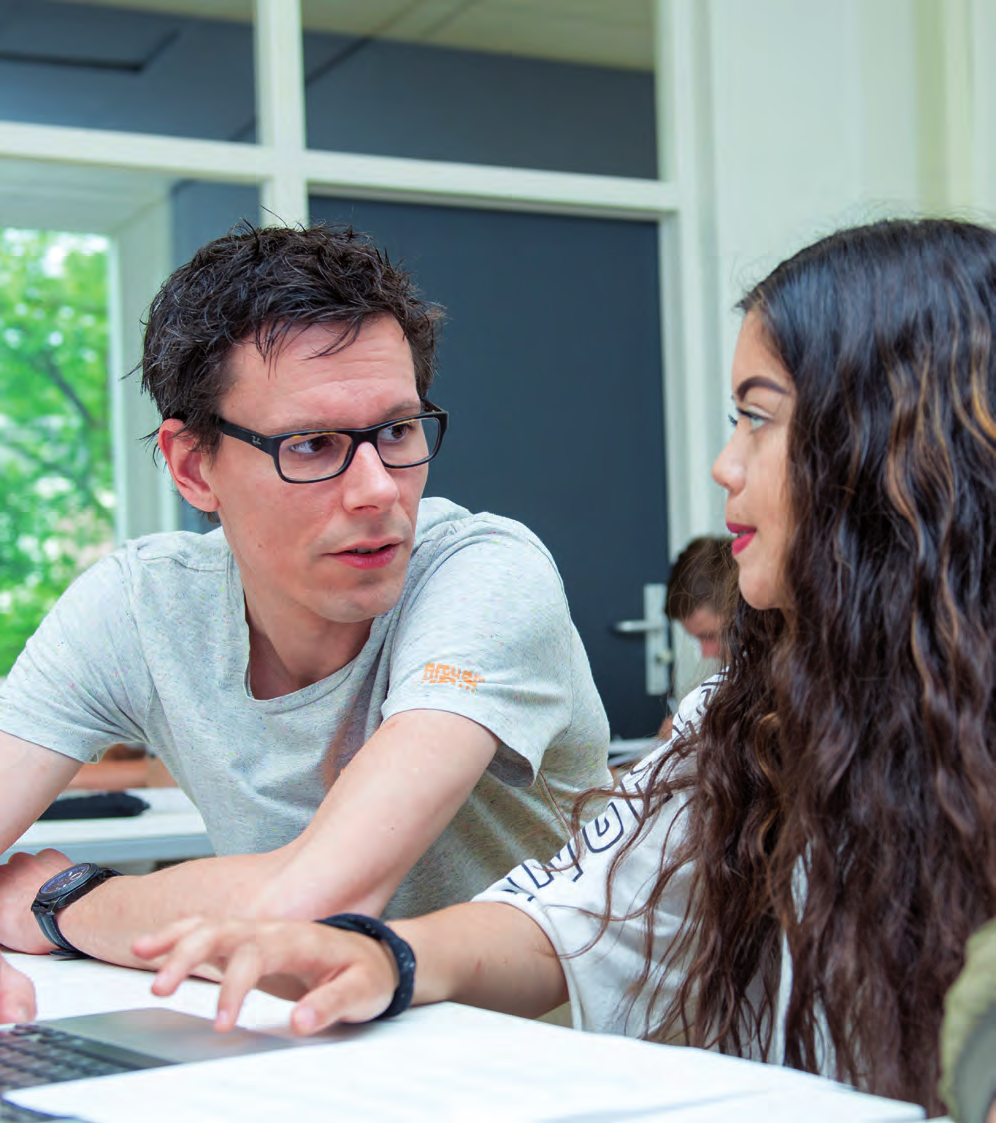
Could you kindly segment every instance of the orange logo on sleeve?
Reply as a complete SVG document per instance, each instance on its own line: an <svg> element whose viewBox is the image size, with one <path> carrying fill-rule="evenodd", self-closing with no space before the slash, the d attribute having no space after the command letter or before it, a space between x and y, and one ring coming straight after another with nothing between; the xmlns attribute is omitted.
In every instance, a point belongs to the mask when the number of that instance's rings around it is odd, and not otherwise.
<svg viewBox="0 0 996 1123"><path fill-rule="evenodd" d="M486 681L485 677L477 672L446 664L429 662L425 666L423 673L422 683L455 685L460 688L473 692L477 691L478 684Z"/></svg>

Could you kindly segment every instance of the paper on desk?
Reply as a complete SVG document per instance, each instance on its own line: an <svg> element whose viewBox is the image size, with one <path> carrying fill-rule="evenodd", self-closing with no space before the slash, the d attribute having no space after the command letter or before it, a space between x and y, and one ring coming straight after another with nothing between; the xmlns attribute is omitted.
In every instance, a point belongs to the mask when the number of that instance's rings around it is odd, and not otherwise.
<svg viewBox="0 0 996 1123"><path fill-rule="evenodd" d="M56 957L6 953L5 957L11 965L29 975L35 987L38 1008L37 1020L47 1020L71 1016L162 1005L212 1019L216 1011L219 991L217 985L203 980L185 980L170 999L159 999L151 993L152 972L131 970L89 959L67 961ZM258 991L251 991L238 1021L243 1027L265 1029L270 1032L285 1027L293 1004Z"/></svg>
<svg viewBox="0 0 996 1123"><path fill-rule="evenodd" d="M220 1118L271 1123L274 1118L291 1118L297 1123L326 1123L334 1111L390 1123L474 1121L557 1121L632 1118L640 1123L658 1115L677 1121L692 1106L713 1104L727 1115L735 1100L738 1118L769 1118L762 1105L769 1095L794 1098L798 1106L834 1087L816 1077L685 1048L669 1048L617 1037L588 1034L451 1005L413 1010L396 1021L358 1027L332 1044L24 1090L8 1096L24 1106L57 1114L76 1114L95 1123L133 1123L140 1103L143 1123L216 1123ZM849 1100L844 1118L850 1123L883 1123L919 1117L913 1108L900 1115L892 1108L865 1113ZM888 1103L854 1096L876 1106Z"/></svg>
<svg viewBox="0 0 996 1123"><path fill-rule="evenodd" d="M917 1105L865 1095L824 1081L825 1087L810 1087L804 1092L770 1090L737 1100L735 1120L731 1118L730 1100L683 1108L676 1113L668 1111L650 1113L633 1118L631 1123L798 1123L804 1119L806 1123L906 1123L913 1120L923 1120L925 1114ZM585 1118L578 1116L561 1123L594 1123L596 1116Z"/></svg>

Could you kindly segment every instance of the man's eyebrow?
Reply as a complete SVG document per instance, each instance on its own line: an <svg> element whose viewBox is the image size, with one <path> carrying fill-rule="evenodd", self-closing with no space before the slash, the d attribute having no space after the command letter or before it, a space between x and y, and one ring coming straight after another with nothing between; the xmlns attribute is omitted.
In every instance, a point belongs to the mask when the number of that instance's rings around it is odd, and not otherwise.
<svg viewBox="0 0 996 1123"><path fill-rule="evenodd" d="M387 424L394 420L398 420L416 415L424 411L421 401L412 402L408 401L385 409L381 413L381 420L372 422L372 425ZM305 425L294 428L290 428L283 431L296 433L313 432L336 431L353 427L336 424L325 424L311 421Z"/></svg>
<svg viewBox="0 0 996 1123"><path fill-rule="evenodd" d="M734 400L741 401L752 389L767 389L782 395L788 395L790 391L784 386L773 380L763 376L751 376L740 383L736 388L733 395Z"/></svg>

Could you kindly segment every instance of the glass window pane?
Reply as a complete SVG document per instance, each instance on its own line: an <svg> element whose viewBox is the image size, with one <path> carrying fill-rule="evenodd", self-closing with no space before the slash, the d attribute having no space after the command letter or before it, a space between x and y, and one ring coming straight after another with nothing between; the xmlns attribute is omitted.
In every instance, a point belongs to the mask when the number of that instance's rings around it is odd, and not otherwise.
<svg viewBox="0 0 996 1123"><path fill-rule="evenodd" d="M7 229L0 234L0 489L5 497L0 516L0 673L5 675L46 611L75 576L113 546L114 502L110 448L108 374L107 241L99 237Z"/></svg>
<svg viewBox="0 0 996 1123"><path fill-rule="evenodd" d="M260 220L259 190L256 186L212 183L197 181L184 181L174 189L172 200L172 256L171 267L176 268L190 260L197 250L211 241L222 236L243 220L257 225Z"/></svg>
<svg viewBox="0 0 996 1123"><path fill-rule="evenodd" d="M478 5L436 0L414 6L399 0L303 0L308 145L312 148L554 170L653 178L657 174L650 0L543 0L492 0Z"/></svg>
<svg viewBox="0 0 996 1123"><path fill-rule="evenodd" d="M210 183L187 181L177 186L173 194L171 215L172 229L171 267L176 268L190 260L200 247L223 235L240 222L246 220L255 224L259 223L259 192L255 186ZM207 533L218 525L178 496L180 507L180 524L182 529Z"/></svg>
<svg viewBox="0 0 996 1123"><path fill-rule="evenodd" d="M233 5L219 0L200 0L198 14L170 11L170 4L149 5L149 10L102 3L80 3L75 0L33 0L32 4L0 0L0 120L129 131L222 140L252 139L254 134L254 67L252 22L211 18L215 12L228 13Z"/></svg>

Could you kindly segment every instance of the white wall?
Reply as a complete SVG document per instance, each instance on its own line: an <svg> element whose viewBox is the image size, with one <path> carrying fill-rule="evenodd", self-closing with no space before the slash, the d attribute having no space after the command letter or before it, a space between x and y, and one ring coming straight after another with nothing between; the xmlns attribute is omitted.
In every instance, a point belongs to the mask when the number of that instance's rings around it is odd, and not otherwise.
<svg viewBox="0 0 996 1123"><path fill-rule="evenodd" d="M709 158L700 162L712 181L697 185L710 208L703 223L708 235L700 243L708 279L705 330L718 332L717 371L688 371L710 398L708 440L717 452L725 438L730 364L740 319L732 310L743 291L786 256L838 226L903 213L952 213L996 220L996 78L992 61L996 54L996 5L987 0L705 0L706 14L700 26L698 97L707 113ZM703 481L699 508L715 519L716 485ZM719 530L715 522L693 526L693 531Z"/></svg>
<svg viewBox="0 0 996 1123"><path fill-rule="evenodd" d="M783 258L837 225L918 205L916 106L912 18L914 4L905 0L836 0L831 4L809 0L712 0L710 30L716 182L716 296L722 327L724 371L728 370L739 319L729 311L746 289Z"/></svg>

